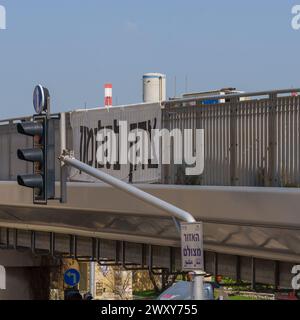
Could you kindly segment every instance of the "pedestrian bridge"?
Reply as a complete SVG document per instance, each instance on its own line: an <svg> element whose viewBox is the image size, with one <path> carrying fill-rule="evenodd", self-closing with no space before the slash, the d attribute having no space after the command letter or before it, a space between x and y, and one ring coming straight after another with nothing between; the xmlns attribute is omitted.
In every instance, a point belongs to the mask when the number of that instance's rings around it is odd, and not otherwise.
<svg viewBox="0 0 300 320"><path fill-rule="evenodd" d="M225 187L180 186L166 185L138 185L139 188L189 212L199 221L204 221L204 240L205 250L224 254L254 257L271 260L290 262L300 262L300 216L299 212L300 202L300 189L286 188ZM105 184L68 183L68 204L61 204L57 201L52 201L46 206L32 205L32 190L19 187L16 182L0 182L0 228L18 229L95 238L161 246L180 247L180 238L173 219L165 213Z"/></svg>

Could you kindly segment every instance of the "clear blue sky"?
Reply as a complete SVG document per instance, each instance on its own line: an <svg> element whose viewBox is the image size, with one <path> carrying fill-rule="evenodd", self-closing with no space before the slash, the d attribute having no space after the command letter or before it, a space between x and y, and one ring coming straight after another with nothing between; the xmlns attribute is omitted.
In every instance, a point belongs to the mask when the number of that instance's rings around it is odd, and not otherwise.
<svg viewBox="0 0 300 320"><path fill-rule="evenodd" d="M0 5L6 6L7 16L7 31L0 30L0 118L32 114L32 92L35 84L42 83L51 90L53 111L61 111L85 106L101 106L103 102L103 83L112 82L114 86L114 102L117 96L119 104L139 102L142 96L142 74L146 72L162 72L168 75L168 96L174 96L174 76L177 76L177 94L185 90L185 77L188 76L188 90L203 90L232 86L248 91L281 88L300 87L300 31L294 31L291 27L291 9L294 4L300 4L300 0L291 1L287 0L183 0L80 0L0 0Z"/></svg>

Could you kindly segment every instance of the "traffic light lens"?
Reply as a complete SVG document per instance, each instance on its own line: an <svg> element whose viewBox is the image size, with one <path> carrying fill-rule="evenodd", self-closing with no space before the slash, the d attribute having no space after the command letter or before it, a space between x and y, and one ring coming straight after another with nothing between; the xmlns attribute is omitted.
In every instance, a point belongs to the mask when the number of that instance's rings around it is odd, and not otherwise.
<svg viewBox="0 0 300 320"><path fill-rule="evenodd" d="M17 155L20 160L23 160L31 162L38 162L42 163L44 158L43 150L41 149L20 149L17 151Z"/></svg>
<svg viewBox="0 0 300 320"><path fill-rule="evenodd" d="M40 175L25 175L21 176L22 175L18 176L17 177L18 184L25 187L42 189L44 186L43 177Z"/></svg>
<svg viewBox="0 0 300 320"><path fill-rule="evenodd" d="M33 163L33 175L18 175L17 180L19 185L33 189L33 202L36 204L47 204L47 199L54 199L55 195L55 132L54 119L49 119L47 114L36 116L34 116L32 122L22 122L17 125L17 130L20 134L32 137L33 139L33 148L29 149L20 149L17 151L17 155L20 160Z"/></svg>
<svg viewBox="0 0 300 320"><path fill-rule="evenodd" d="M24 181L22 176L17 176L17 181L20 186L25 186Z"/></svg>
<svg viewBox="0 0 300 320"><path fill-rule="evenodd" d="M42 123L36 122L25 122L23 123L18 123L17 125L17 129L18 133L29 136L35 136L37 135L42 136L44 131L44 128Z"/></svg>
<svg viewBox="0 0 300 320"><path fill-rule="evenodd" d="M18 150L17 153L17 155L18 159L23 160L25 160L25 158L24 154L22 150Z"/></svg>

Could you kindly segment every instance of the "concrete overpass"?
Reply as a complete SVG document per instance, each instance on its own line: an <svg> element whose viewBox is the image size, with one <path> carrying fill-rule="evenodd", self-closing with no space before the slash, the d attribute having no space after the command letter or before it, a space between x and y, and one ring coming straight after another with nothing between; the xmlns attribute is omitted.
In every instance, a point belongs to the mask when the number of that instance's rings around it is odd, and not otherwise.
<svg viewBox="0 0 300 320"><path fill-rule="evenodd" d="M300 189L270 188L178 186L164 185L141 185L140 188L189 212L198 220L204 222L204 235L205 249L209 251L289 262L300 262L300 250L298 245L300 238L300 217L299 213L300 195ZM32 191L21 188L14 182L0 182L0 227L58 233L97 238L172 247L180 247L180 240L172 218L164 213L104 184L95 184L73 183L68 184L68 203L63 205L57 202L50 202L47 207L32 205Z"/></svg>
<svg viewBox="0 0 300 320"><path fill-rule="evenodd" d="M294 110L290 118L296 131L299 126L298 117L299 97L281 96L289 94L290 90L248 94L253 100L241 101L237 95L226 104L201 107L200 113L198 106L189 106L189 101L172 101L163 110L162 126L172 128L180 122L182 127L207 128L206 145L216 145L206 154L205 175L199 184L212 185L207 187L178 185L139 185L140 188L189 212L198 220L204 222L204 241L206 253L206 270L215 274L219 273L230 276L235 275L244 279L257 279L267 283L290 285L290 266L300 262L299 234L300 222L299 215L300 189L293 188L241 187L245 185L278 186L299 186L298 176L299 162L299 145L286 121L290 106ZM125 261L139 264L147 254L139 251L139 245L154 246L158 248L151 257L153 265L180 267L178 252L180 240L173 220L164 213L103 184L68 183L68 203L64 205L54 201L45 206L32 206L32 191L21 188L14 182L5 182L14 179L18 173L30 173L32 169L30 164L20 163L15 156L17 148L31 145L31 140L17 135L15 126L21 119L11 119L0 123L1 151L0 181L0 246L7 249L30 248L35 252L36 246L53 254L53 235L56 235L56 253L94 257L89 244L84 239L100 239L105 244L101 257L116 262L121 261L125 243L129 247ZM160 181L166 183L187 183L175 179L179 174L176 167L162 168ZM67 148L74 151L74 139L68 114ZM253 126L245 129L245 117L251 119ZM77 249L73 248L74 240L79 239ZM57 145L57 156L61 154L61 146ZM267 277L274 272L274 280ZM277 136L286 138L277 142ZM214 187L215 183L227 187ZM123 248L119 248L117 243L123 243ZM201 105L201 99L193 99ZM59 171L59 162L57 162L57 174ZM266 98L253 98L262 95ZM247 134L251 139L244 139ZM257 113L258 108L264 112Z"/></svg>

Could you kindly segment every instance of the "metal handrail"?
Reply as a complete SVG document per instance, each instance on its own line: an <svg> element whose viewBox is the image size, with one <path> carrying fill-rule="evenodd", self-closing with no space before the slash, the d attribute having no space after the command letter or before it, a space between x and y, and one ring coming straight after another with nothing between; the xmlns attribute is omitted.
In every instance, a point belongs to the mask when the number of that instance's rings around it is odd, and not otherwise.
<svg viewBox="0 0 300 320"><path fill-rule="evenodd" d="M294 89L270 90L271 91L260 91L256 92L244 93L233 94L223 95L205 96L203 97L185 98L181 98L162 102L162 106L169 106L180 103L197 102L205 101L208 99L212 100L217 99L229 99L246 97L265 96L267 95L272 96L276 95L292 93L296 92L300 92L300 88L296 88Z"/></svg>
<svg viewBox="0 0 300 320"><path fill-rule="evenodd" d="M32 116L23 116L14 118L6 119L0 119L0 126L3 123L9 123L7 124L17 121L24 121L32 119Z"/></svg>
<svg viewBox="0 0 300 320"><path fill-rule="evenodd" d="M273 90L265 91L259 91L255 92L243 93L228 94L223 96L219 95L210 96L206 96L190 98L180 98L172 100L169 100L161 102L162 107L163 106L168 106L173 104L184 103L202 101L204 101L208 99L227 99L236 98L247 97L264 96L268 95L270 96L274 95L287 94L291 93L300 92L300 88L292 88L288 89ZM32 118L32 116L21 116L19 117L12 118L6 119L0 119L0 124L6 122L11 122L16 121L27 120ZM69 111L65 114L72 112L73 111Z"/></svg>

